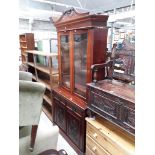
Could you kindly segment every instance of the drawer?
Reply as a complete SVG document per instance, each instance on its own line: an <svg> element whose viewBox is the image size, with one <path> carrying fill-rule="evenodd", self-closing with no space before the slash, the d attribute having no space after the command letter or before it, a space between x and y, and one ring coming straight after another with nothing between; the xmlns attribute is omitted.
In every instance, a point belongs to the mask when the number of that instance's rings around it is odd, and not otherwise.
<svg viewBox="0 0 155 155"><path fill-rule="evenodd" d="M90 148L86 146L86 155L94 155L96 154L92 151L90 150L92 149L88 149Z"/></svg>
<svg viewBox="0 0 155 155"><path fill-rule="evenodd" d="M83 110L79 107L73 103L71 102L67 102L67 108L71 111L75 113L79 116L82 117L84 114L84 110Z"/></svg>
<svg viewBox="0 0 155 155"><path fill-rule="evenodd" d="M91 152L96 155L110 155L106 150L97 143L88 135L86 135L86 146L89 148L90 152L91 154Z"/></svg>
<svg viewBox="0 0 155 155"><path fill-rule="evenodd" d="M113 131L107 128L108 127L102 128L100 128L98 129L91 125L92 124L87 123L87 135L88 135L100 145L109 153L112 155L133 155L134 153L134 151L131 143L130 145L129 143L125 141L127 140L121 140L123 139L119 138L119 135L117 136L113 134L114 130Z"/></svg>

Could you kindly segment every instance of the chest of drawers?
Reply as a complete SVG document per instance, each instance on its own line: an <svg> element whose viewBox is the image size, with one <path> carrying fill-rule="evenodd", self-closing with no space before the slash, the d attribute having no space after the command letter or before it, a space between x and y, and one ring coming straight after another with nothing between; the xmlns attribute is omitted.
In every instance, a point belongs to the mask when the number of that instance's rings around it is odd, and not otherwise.
<svg viewBox="0 0 155 155"><path fill-rule="evenodd" d="M134 136L126 134L119 128L110 123L104 119L100 120L100 119L93 120L89 118L86 118L86 155L134 155Z"/></svg>

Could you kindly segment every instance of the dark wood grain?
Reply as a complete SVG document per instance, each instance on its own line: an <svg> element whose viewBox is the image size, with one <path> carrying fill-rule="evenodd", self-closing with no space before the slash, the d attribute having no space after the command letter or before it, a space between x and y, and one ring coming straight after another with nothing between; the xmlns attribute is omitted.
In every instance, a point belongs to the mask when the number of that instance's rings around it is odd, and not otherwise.
<svg viewBox="0 0 155 155"><path fill-rule="evenodd" d="M31 134L31 138L30 147L31 151L33 151L35 143L36 136L38 127L38 125L32 125Z"/></svg>
<svg viewBox="0 0 155 155"><path fill-rule="evenodd" d="M134 86L130 86L130 85L113 80L101 80L95 84L93 83L87 84L88 94L88 109L98 115L106 119L122 128L131 134L135 134L135 91Z"/></svg>
<svg viewBox="0 0 155 155"><path fill-rule="evenodd" d="M60 74L59 83L59 88L55 88L52 93L53 99L53 117L54 123L58 125L65 138L69 143L75 150L79 155L85 153L85 144L86 124L85 120L87 107L86 102L87 91L86 90L86 83L92 82L92 76L91 65L98 63L104 63L106 59L106 54L107 34L108 30L107 25L108 16L104 15L92 15L88 13L78 13L75 9L71 9L65 12L64 12L62 16L56 21L54 21L54 26L55 24L58 34L58 42L59 64L59 76ZM68 52L69 47L69 53L70 75L70 88L63 84L63 80L62 75L64 74L62 66L66 64L62 63L64 58L62 58L62 52ZM67 45L66 51L64 46L61 52L61 36L68 35L69 39L69 43L66 41L64 41ZM104 77L104 70L102 70L97 73L99 78ZM85 64L84 69L81 69L80 62L82 64L83 59ZM75 64L75 58L79 65ZM78 85L80 91L75 88ZM82 83L80 80L83 76ZM75 84L76 79L78 82ZM78 83L79 81L83 84ZM77 72L79 68L79 73ZM74 74L76 70L76 75ZM82 56L86 56L83 58ZM68 74L68 72L65 73Z"/></svg>

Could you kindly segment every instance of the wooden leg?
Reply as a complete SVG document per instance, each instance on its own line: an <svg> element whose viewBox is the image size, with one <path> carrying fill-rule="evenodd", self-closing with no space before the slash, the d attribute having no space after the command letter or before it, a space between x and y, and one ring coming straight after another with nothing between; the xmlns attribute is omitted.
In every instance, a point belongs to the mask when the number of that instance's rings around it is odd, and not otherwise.
<svg viewBox="0 0 155 155"><path fill-rule="evenodd" d="M32 152L34 148L36 136L38 127L38 125L32 125L31 134L31 139L30 146L29 150Z"/></svg>

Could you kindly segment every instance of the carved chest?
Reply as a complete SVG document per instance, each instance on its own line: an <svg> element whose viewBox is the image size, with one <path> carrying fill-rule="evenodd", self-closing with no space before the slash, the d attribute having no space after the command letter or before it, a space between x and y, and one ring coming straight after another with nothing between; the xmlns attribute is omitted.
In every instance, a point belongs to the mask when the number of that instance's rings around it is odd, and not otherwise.
<svg viewBox="0 0 155 155"><path fill-rule="evenodd" d="M87 88L88 92L87 96L88 104L88 109L92 112L99 115L104 118L124 129L128 132L134 135L135 131L135 91L134 86L133 86L119 82L115 80L104 80L100 81L95 84L93 83L87 84Z"/></svg>

